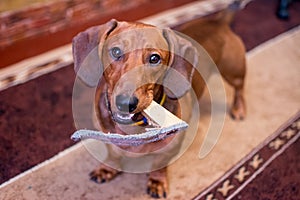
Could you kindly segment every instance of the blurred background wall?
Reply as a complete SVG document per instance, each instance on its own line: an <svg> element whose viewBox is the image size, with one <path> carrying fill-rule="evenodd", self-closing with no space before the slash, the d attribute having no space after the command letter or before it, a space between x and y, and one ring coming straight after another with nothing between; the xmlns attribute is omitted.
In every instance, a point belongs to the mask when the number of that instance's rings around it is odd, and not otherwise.
<svg viewBox="0 0 300 200"><path fill-rule="evenodd" d="M173 7L179 6L194 1L192 0L168 0L166 1L156 0L68 0L0 0L0 68L12 64L21 60L44 52L63 45L70 43L73 37L79 32L91 26L98 25L104 23L112 18L116 18L119 20L133 21L167 9Z"/></svg>

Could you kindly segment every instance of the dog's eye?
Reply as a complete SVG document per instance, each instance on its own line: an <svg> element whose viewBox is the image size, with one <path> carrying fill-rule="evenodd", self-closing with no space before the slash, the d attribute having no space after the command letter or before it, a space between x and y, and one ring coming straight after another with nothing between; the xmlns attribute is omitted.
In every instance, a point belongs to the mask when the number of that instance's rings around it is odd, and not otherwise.
<svg viewBox="0 0 300 200"><path fill-rule="evenodd" d="M152 65L157 65L161 63L161 57L157 54L153 54L151 55L150 55L149 59L149 63Z"/></svg>
<svg viewBox="0 0 300 200"><path fill-rule="evenodd" d="M112 57L114 60L118 60L122 57L123 53L121 49L118 47L113 47L110 51L110 53Z"/></svg>

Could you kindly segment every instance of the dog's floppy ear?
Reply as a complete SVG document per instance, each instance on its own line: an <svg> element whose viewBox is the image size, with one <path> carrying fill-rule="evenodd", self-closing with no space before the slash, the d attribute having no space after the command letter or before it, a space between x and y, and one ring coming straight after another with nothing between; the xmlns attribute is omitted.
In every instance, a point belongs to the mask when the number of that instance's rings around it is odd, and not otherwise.
<svg viewBox="0 0 300 200"><path fill-rule="evenodd" d="M170 55L170 59L169 64L170 68L167 72L164 78L163 83L165 87L165 92L170 98L177 99L183 96L191 87L192 78L195 70L195 68L198 63L198 53L196 48L188 38L184 35L168 28L163 30L163 34L167 41L169 46Z"/></svg>
<svg viewBox="0 0 300 200"><path fill-rule="evenodd" d="M72 45L73 54L74 62L74 67L75 71L82 81L84 81L89 87L94 87L98 84L99 78L103 72L103 67L98 55L98 49L99 43L101 46L108 35L117 25L117 21L113 19L105 24L98 26L92 27L83 32L80 33L73 38Z"/></svg>

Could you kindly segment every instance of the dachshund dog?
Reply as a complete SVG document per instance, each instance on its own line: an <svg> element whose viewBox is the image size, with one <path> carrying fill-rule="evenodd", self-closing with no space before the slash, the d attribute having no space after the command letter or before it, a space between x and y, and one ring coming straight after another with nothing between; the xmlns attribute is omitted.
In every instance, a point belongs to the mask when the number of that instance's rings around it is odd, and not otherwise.
<svg viewBox="0 0 300 200"><path fill-rule="evenodd" d="M141 23L123 22L112 20L105 24L91 28L78 34L73 40L73 53L75 70L83 82L92 87L97 87L95 98L95 108L97 119L103 131L127 134L122 127L133 123L139 122L143 119L142 111L149 106L152 100L159 102L164 98L163 106L174 114L180 117L180 107L177 101L192 87L199 99L205 87L205 83L200 74L193 70L193 66L197 65L202 60L192 57L198 55L197 50L189 40L171 29L161 29L154 26ZM246 71L245 66L245 49L241 40L229 27L229 19L222 17L217 17L210 19L198 19L185 24L177 28L180 32L190 37L203 46L215 63L223 77L235 90L233 102L230 113L233 118L239 120L243 119L246 114L245 101L243 95L244 80ZM148 194L153 197L166 197L168 188L166 167L149 172L147 188ZM101 183L109 181L118 175L120 171L106 165L102 164L96 169L90 173L91 179L96 182ZM121 147L121 149L132 152L151 153L170 143L175 137L171 136L164 140L134 147ZM170 78L169 68L174 69L184 77L189 84L179 82ZM176 91L163 87L166 81L171 81ZM91 64L82 66L88 56L95 61ZM173 52L180 52L179 56ZM180 145L180 141L174 145ZM192 61L188 62L185 57Z"/></svg>

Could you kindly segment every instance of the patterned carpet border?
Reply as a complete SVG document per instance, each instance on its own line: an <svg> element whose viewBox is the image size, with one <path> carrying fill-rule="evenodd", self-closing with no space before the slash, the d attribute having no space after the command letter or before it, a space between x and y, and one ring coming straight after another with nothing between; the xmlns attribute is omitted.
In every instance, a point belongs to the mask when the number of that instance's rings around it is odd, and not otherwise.
<svg viewBox="0 0 300 200"><path fill-rule="evenodd" d="M229 200L235 197L242 190L261 173L262 173L264 169L270 165L273 160L274 160L283 153L293 144L299 139L300 135L300 110L296 114L285 123L273 134L258 146L249 154L231 169L226 173L218 180L210 186L195 197L194 196L193 200L220 200L225 199Z"/></svg>

